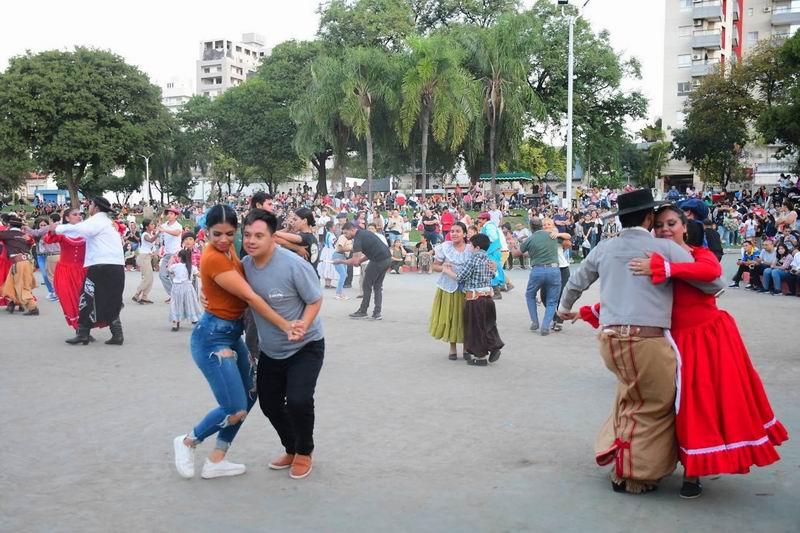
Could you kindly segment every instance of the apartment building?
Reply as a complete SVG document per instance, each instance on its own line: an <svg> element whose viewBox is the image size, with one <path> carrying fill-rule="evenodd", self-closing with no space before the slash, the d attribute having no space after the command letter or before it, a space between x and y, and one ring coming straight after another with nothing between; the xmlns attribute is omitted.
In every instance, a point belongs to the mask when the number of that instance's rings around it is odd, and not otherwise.
<svg viewBox="0 0 800 533"><path fill-rule="evenodd" d="M179 112L183 106L194 94L192 81L175 77L168 81L160 84L162 91L162 103L170 112L174 114Z"/></svg>
<svg viewBox="0 0 800 533"><path fill-rule="evenodd" d="M196 63L196 76L197 82L196 93L214 98L229 88L243 83L247 77L256 71L261 60L268 52L265 46L264 36L254 33L247 33L242 36L242 41L233 41L225 39L206 40L200 43L199 58Z"/></svg>
<svg viewBox="0 0 800 533"><path fill-rule="evenodd" d="M664 82L662 122L669 137L672 130L681 128L685 119L684 106L688 95L704 76L718 68L721 63L738 63L762 39L784 39L800 29L800 0L666 0L664 56ZM780 173L788 171L790 165L773 157L779 146L747 145L745 149L748 171L752 179L749 183L756 186L776 183ZM682 188L691 185L696 187L703 184L685 161L670 161L662 172L661 188L668 189L672 184Z"/></svg>

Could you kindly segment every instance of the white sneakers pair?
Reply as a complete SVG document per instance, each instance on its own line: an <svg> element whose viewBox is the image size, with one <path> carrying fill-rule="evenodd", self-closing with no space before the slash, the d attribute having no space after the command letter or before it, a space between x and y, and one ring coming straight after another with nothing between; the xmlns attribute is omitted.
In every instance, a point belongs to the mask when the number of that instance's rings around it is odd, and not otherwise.
<svg viewBox="0 0 800 533"><path fill-rule="evenodd" d="M195 452L194 448L184 445L184 440L188 435L182 435L175 437L173 442L174 448L174 457L176 469L181 477L188 479L193 478L195 473ZM221 477L243 475L246 471L245 465L230 462L224 459L217 463L211 462L207 457L201 472L202 479L210 479Z"/></svg>

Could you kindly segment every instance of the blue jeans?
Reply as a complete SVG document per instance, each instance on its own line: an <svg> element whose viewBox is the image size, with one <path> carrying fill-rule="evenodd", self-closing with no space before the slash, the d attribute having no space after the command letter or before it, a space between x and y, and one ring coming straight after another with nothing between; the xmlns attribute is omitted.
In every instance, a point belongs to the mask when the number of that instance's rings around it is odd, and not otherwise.
<svg viewBox="0 0 800 533"><path fill-rule="evenodd" d="M717 228L717 231L720 237L721 241L723 245L729 244L729 232L724 226L720 224Z"/></svg>
<svg viewBox="0 0 800 533"><path fill-rule="evenodd" d="M256 401L257 396L254 390L254 372L249 360L249 352L242 337L244 327L242 319L226 320L205 312L195 327L191 337L191 350L194 361L208 382L219 405L208 413L195 427L189 437L199 443L217 432L216 448L226 452L243 423L229 424L228 417L244 411L248 413ZM226 357L222 355L227 350L232 350L235 355Z"/></svg>
<svg viewBox="0 0 800 533"><path fill-rule="evenodd" d="M770 268L766 268L763 273L762 283L764 290L769 291L773 280L772 273L777 269ZM781 287L777 287L777 291L780 291Z"/></svg>
<svg viewBox="0 0 800 533"><path fill-rule="evenodd" d="M336 295L343 294L343 288L345 281L347 277L347 265L341 264L334 265L338 275L336 291ZM338 259L342 260L346 259L345 255L336 251L332 256L334 260Z"/></svg>
<svg viewBox="0 0 800 533"><path fill-rule="evenodd" d="M555 314L561 289L561 275L559 267L552 267L532 266L527 287L525 296L528 309L531 320L534 324L539 324L538 313L536 302L536 293L542 290L545 300L545 311L541 326L541 331L548 331L552 320Z"/></svg>
<svg viewBox="0 0 800 533"><path fill-rule="evenodd" d="M787 281L790 294L796 294L796 277L789 271L778 269L771 269L771 275L774 287L773 291L780 293L782 290L782 282Z"/></svg>
<svg viewBox="0 0 800 533"><path fill-rule="evenodd" d="M41 255L37 255L37 263L45 284L47 288L49 294L54 294L54 290L47 276L46 256Z"/></svg>

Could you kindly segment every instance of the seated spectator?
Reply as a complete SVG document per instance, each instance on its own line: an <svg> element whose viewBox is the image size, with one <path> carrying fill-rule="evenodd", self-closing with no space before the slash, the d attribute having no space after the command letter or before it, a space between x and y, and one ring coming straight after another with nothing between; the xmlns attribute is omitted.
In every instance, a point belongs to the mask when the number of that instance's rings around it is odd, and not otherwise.
<svg viewBox="0 0 800 533"><path fill-rule="evenodd" d="M424 272L430 274L431 270L434 253L434 249L424 233L420 237L420 242L416 244L415 249L416 261L418 268L418 273L421 274Z"/></svg>
<svg viewBox="0 0 800 533"><path fill-rule="evenodd" d="M773 275L773 273L783 269L785 265L790 267L793 255L788 252L787 247L783 244L778 244L776 248L775 259L770 266L764 269L763 278L763 288L761 292L768 292L773 295L781 293L780 274Z"/></svg>
<svg viewBox="0 0 800 533"><path fill-rule="evenodd" d="M755 265L752 267L750 275L750 287L759 292L768 292L764 289L763 278L762 277L765 270L774 266L777 256L773 240L766 239L758 257L755 261Z"/></svg>
<svg viewBox="0 0 800 533"><path fill-rule="evenodd" d="M741 252L741 257L737 261L738 269L732 280L732 282L729 286L729 288L739 288L739 285L745 272L749 272L755 265L760 252L754 245L752 239L745 239ZM746 288L751 288L752 282L752 275L751 278L751 283L746 286Z"/></svg>
<svg viewBox="0 0 800 533"><path fill-rule="evenodd" d="M400 268L405 265L407 253L404 248L401 240L394 240L390 249L391 255L390 273L400 274L401 272Z"/></svg>

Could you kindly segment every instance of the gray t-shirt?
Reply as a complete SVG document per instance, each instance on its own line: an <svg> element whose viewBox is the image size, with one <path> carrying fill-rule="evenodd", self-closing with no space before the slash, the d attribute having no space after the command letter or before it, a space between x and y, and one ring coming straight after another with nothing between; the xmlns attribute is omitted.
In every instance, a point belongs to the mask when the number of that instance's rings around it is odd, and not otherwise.
<svg viewBox="0 0 800 533"><path fill-rule="evenodd" d="M302 319L306 304L314 303L322 297L317 274L309 263L294 253L283 248L277 247L269 261L263 268L257 268L252 258L248 256L242 259L246 279L254 291L266 301L268 305L284 318L290 321ZM303 340L298 342L289 342L286 333L264 319L258 313L253 313L259 336L259 343L261 351L272 359L285 359L293 355L309 342L323 339L324 335L321 321L318 315L307 331Z"/></svg>

